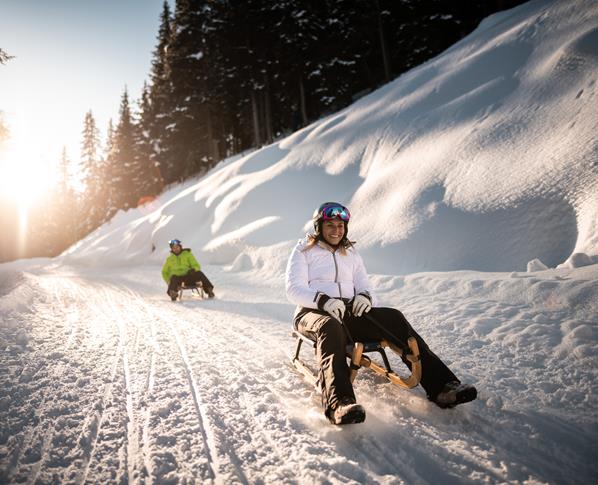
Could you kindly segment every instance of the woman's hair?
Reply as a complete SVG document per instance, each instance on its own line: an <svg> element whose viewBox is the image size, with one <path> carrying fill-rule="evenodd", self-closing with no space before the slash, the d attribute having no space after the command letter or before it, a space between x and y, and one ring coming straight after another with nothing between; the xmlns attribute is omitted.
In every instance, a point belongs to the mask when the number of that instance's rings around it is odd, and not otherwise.
<svg viewBox="0 0 598 485"><path fill-rule="evenodd" d="M304 250L308 250L315 246L319 241L321 241L326 244L326 242L321 234L315 234L311 233L307 235L308 242ZM344 235L338 246L341 254L345 255L348 248L352 248L357 241L351 241Z"/></svg>

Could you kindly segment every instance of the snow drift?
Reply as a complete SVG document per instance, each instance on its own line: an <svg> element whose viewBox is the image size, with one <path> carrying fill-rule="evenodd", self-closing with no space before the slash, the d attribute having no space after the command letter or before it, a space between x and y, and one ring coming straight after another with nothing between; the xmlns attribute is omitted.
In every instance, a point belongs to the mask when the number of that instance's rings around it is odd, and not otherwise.
<svg viewBox="0 0 598 485"><path fill-rule="evenodd" d="M598 112L596 99L598 70L598 6L592 1L560 2L535 1L485 19L476 31L435 59L411 71L340 112L319 121L282 140L247 155L225 161L200 180L162 194L159 207L148 216L135 209L119 216L67 252L67 259L124 262L159 261L166 255L168 239L176 236L197 250L202 261L228 264L245 251L248 262L253 249L288 243L303 235L314 208L324 200L337 200L349 206L354 217L349 229L373 271L399 273L433 270L471 269L489 271L525 270L527 263L536 258L548 266L598 263Z"/></svg>

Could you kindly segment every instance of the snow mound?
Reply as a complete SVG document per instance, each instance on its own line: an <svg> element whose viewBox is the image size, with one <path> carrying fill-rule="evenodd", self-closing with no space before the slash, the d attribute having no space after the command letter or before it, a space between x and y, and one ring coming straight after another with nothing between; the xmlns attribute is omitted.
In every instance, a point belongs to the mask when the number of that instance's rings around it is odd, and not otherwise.
<svg viewBox="0 0 598 485"><path fill-rule="evenodd" d="M525 271L529 261L538 258L549 267L583 265L598 259L598 146L596 141L598 56L597 5L594 1L554 2L537 0L484 20L477 30L434 59L414 69L342 111L318 121L272 145L221 163L205 176L161 195L157 209L148 215L137 209L119 215L65 253L65 260L104 265L162 261L168 250L167 241L175 236L191 247L202 262L232 265L240 254L291 242L309 230L312 210L325 200L336 200L349 206L353 215L349 236L356 240L371 271L395 274L449 270ZM247 259L235 263L246 269ZM586 253L586 259L572 255Z"/></svg>

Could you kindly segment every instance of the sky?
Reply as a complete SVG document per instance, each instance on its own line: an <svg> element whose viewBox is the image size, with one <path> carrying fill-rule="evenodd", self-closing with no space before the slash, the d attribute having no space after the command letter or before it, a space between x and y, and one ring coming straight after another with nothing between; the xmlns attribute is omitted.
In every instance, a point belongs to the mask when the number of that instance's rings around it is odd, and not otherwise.
<svg viewBox="0 0 598 485"><path fill-rule="evenodd" d="M121 96L126 85L132 100L139 99L144 81L149 77L152 54L156 44L163 0L51 0L2 0L0 8L0 48L15 57L0 68L0 110L11 132L11 138L0 153L0 186L3 191L23 189L23 179L29 179L30 187L40 190L51 180L54 168L65 146L70 159L79 159L84 114L91 109L104 138L110 117L116 121ZM39 180L31 180L31 173L39 174Z"/></svg>

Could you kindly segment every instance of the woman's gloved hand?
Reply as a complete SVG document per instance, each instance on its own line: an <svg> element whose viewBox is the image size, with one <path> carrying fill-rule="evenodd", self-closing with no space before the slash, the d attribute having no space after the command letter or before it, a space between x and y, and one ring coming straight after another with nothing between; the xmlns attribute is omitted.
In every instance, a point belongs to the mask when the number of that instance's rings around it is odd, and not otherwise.
<svg viewBox="0 0 598 485"><path fill-rule="evenodd" d="M345 304L342 300L335 298L329 298L323 305L323 310L329 314L340 322L342 322L346 308Z"/></svg>
<svg viewBox="0 0 598 485"><path fill-rule="evenodd" d="M358 317L362 316L362 314L370 311L372 307L370 297L363 294L359 294L354 297L352 309L354 315Z"/></svg>

